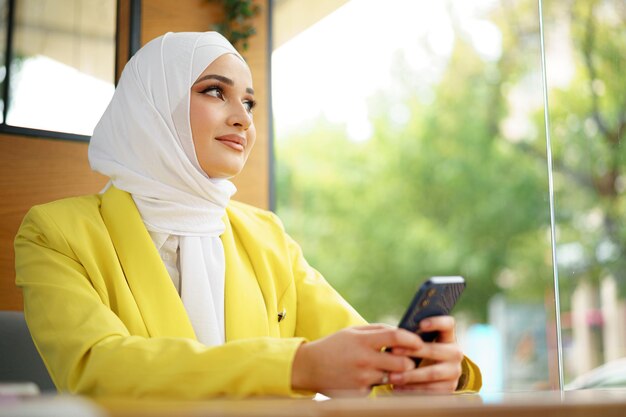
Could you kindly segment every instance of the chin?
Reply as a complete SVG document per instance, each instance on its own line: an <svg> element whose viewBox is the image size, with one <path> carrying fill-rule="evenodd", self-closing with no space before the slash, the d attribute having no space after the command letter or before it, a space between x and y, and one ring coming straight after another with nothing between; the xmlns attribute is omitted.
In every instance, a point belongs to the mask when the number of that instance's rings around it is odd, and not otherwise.
<svg viewBox="0 0 626 417"><path fill-rule="evenodd" d="M206 171L208 176L212 179L228 179L234 177L240 173L242 169L236 168L238 169L228 169L217 171L213 170L208 172L205 170Z"/></svg>
<svg viewBox="0 0 626 417"><path fill-rule="evenodd" d="M211 161L205 161L205 164L200 164L205 173L212 179L226 179L231 178L239 174L243 169L245 165L245 162L238 158L232 161L233 158L222 158L219 164L211 163Z"/></svg>

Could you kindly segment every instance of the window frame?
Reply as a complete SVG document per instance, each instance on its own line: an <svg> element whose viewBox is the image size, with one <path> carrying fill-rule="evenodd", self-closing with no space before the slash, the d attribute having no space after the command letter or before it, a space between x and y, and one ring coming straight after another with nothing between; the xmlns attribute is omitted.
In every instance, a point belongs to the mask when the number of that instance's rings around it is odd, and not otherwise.
<svg viewBox="0 0 626 417"><path fill-rule="evenodd" d="M41 138L86 142L90 141L90 136L72 133L47 130L10 125L6 123L8 112L8 105L10 96L9 91L11 76L11 57L13 53L13 38L16 2L19 0L7 0L6 6L7 10L6 41L4 55L5 77L0 94L4 104L2 112L3 116L0 126L0 134ZM116 0L115 55L114 63L115 67L115 84L121 75L120 59L128 60L140 47L141 13L141 0ZM127 56L121 55L126 47L128 52Z"/></svg>

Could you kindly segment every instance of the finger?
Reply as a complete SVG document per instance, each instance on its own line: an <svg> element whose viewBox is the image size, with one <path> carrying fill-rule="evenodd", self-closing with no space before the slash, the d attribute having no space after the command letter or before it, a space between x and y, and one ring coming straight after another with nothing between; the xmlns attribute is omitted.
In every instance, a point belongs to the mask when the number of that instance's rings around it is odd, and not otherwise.
<svg viewBox="0 0 626 417"><path fill-rule="evenodd" d="M427 366L423 366L400 374L395 373L390 375L390 381L394 384L404 385L409 384L420 384L447 381L457 383L462 371L460 363L443 362Z"/></svg>
<svg viewBox="0 0 626 417"><path fill-rule="evenodd" d="M453 362L460 363L464 358L463 353L458 345L454 343L423 343L421 347L416 350L412 350L401 348L394 348L391 353L394 355L401 356L415 357L424 359L428 359L434 362Z"/></svg>
<svg viewBox="0 0 626 417"><path fill-rule="evenodd" d="M371 369L366 371L362 371L355 382L356 388L369 388L378 385L385 384L389 384L389 379L390 373L380 370L375 369Z"/></svg>
<svg viewBox="0 0 626 417"><path fill-rule="evenodd" d="M389 377L390 373L386 371L382 371L381 373L380 371L380 377L378 381L370 386L370 388L381 385L388 385L389 383Z"/></svg>
<svg viewBox="0 0 626 417"><path fill-rule="evenodd" d="M419 332L430 332L435 331L440 332L436 342L445 343L453 343L456 341L455 332L455 319L451 316L434 316L421 321L419 325Z"/></svg>
<svg viewBox="0 0 626 417"><path fill-rule="evenodd" d="M418 350L424 343L417 335L404 329L392 328L383 328L364 332L360 335L364 338L365 343L374 349L379 350L384 347L399 347L414 350Z"/></svg>
<svg viewBox="0 0 626 417"><path fill-rule="evenodd" d="M395 328L395 327L385 324L368 324L370 325L355 326L352 328L361 331L371 331L376 330L391 329Z"/></svg>
<svg viewBox="0 0 626 417"><path fill-rule="evenodd" d="M372 359L372 365L376 368L383 371L392 372L405 372L411 370L415 368L415 364L409 357L403 356L394 355L387 352L376 352Z"/></svg>

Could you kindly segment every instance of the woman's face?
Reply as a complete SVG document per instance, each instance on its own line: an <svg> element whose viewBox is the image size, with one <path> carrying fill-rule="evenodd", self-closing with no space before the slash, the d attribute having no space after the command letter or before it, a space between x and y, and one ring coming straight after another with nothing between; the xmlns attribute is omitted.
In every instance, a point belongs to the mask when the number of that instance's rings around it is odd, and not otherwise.
<svg viewBox="0 0 626 417"><path fill-rule="evenodd" d="M251 74L246 64L234 54L225 54L218 58L206 68L191 87L190 110L190 123L196 153L200 166L210 178L229 178L239 173L243 168L256 139L256 133L252 117L252 109L255 105Z"/></svg>

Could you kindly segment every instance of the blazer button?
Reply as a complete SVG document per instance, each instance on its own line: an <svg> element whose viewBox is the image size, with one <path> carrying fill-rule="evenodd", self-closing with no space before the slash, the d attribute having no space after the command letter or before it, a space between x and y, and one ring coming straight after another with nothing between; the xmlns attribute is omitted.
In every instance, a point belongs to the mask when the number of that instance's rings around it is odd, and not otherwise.
<svg viewBox="0 0 626 417"><path fill-rule="evenodd" d="M287 313L286 309L282 308L284 309L282 311L278 313L278 322L280 322L285 319Z"/></svg>

